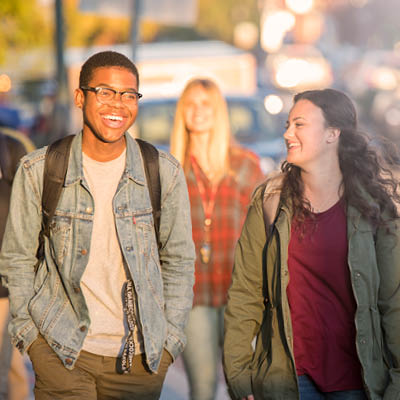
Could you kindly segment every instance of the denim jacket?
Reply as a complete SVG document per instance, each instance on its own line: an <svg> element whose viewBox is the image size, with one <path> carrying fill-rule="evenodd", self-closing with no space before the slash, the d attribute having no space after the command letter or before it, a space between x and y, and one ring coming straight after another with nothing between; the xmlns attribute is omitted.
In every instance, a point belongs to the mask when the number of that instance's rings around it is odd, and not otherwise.
<svg viewBox="0 0 400 400"><path fill-rule="evenodd" d="M78 134L73 140L65 183L50 229L50 238L45 238L45 256L35 272L38 237L41 227L41 198L46 147L24 157L14 179L10 209L0 257L0 272L10 293L10 308L12 319L9 326L12 341L22 352L27 349L40 332L67 368L72 369L78 357L90 323L90 317L80 286L80 281L88 261L94 212L94 202L82 170L82 134ZM161 189L160 251L159 256L153 226L152 208L140 151L136 142L126 133L127 151L126 166L118 185L113 201L113 210L120 247L134 283L138 301L138 323L142 332L147 363L151 371L157 371L164 346L174 359L183 350L186 340L183 330L192 305L194 274L194 249L192 238L189 202L185 177L177 161L170 154L159 151Z"/></svg>

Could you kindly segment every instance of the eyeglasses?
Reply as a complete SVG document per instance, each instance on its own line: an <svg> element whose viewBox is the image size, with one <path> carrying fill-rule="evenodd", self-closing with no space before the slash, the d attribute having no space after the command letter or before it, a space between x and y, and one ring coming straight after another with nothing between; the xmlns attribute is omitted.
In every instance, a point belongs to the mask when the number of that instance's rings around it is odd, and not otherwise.
<svg viewBox="0 0 400 400"><path fill-rule="evenodd" d="M121 101L128 106L137 104L138 100L142 97L142 94L135 91L118 91L114 89L105 87L91 87L80 87L81 90L95 92L97 100L101 103L106 105L111 103L115 98L116 94L120 94Z"/></svg>

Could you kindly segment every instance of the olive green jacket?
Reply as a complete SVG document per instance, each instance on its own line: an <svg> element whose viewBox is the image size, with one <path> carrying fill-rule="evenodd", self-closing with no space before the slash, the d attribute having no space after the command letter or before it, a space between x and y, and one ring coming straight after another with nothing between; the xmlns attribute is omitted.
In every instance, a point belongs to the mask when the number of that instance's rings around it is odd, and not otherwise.
<svg viewBox="0 0 400 400"><path fill-rule="evenodd" d="M267 244L263 215L263 186L255 192L236 250L234 268L225 315L224 369L230 393L235 400L252 393L256 400L292 400L299 398L297 377L293 353L293 339L290 312L286 291L289 279L287 262L291 225L291 211L289 205L279 204L277 218ZM374 231L357 210L350 206L347 210L348 262L353 291L357 305L355 317L357 353L362 366L362 373L365 389L369 399L400 400L400 244L398 231L400 224L398 220L390 222L391 235L385 227ZM252 344L256 336L255 349Z"/></svg>

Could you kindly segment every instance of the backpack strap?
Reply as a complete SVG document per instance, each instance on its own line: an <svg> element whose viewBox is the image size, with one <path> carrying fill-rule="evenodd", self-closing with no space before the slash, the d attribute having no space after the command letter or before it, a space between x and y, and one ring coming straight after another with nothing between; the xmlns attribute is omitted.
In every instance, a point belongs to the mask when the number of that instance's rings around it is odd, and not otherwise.
<svg viewBox="0 0 400 400"><path fill-rule="evenodd" d="M267 241L271 233L276 219L279 206L282 183L283 183L283 177L282 173L276 173L274 172L268 176L265 186L262 198L263 198L263 215L267 239Z"/></svg>
<svg viewBox="0 0 400 400"><path fill-rule="evenodd" d="M159 250L161 246L159 234L160 227L161 207L161 187L159 169L159 154L157 149L149 143L140 139L135 139L139 145L143 159L147 183L153 211L154 228Z"/></svg>
<svg viewBox="0 0 400 400"><path fill-rule="evenodd" d="M36 271L40 262L44 256L44 235L49 236L49 228L57 206L61 193L67 171L70 151L71 146L74 135L70 135L60 139L49 145L46 152L43 179L42 204L42 228L39 234L39 241L37 253L38 261L35 266Z"/></svg>
<svg viewBox="0 0 400 400"><path fill-rule="evenodd" d="M57 140L47 147L43 179L42 208L42 219L43 217L42 226L43 233L47 236L49 236L49 228L57 206L61 193L67 171L71 145L74 135L70 135Z"/></svg>

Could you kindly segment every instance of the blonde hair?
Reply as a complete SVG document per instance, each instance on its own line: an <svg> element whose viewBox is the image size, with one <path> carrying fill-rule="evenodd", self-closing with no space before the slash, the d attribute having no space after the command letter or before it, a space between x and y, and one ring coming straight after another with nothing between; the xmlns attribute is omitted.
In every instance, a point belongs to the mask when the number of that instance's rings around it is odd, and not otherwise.
<svg viewBox="0 0 400 400"><path fill-rule="evenodd" d="M188 152L190 141L190 136L185 124L184 113L185 101L190 90L195 87L200 87L206 91L209 96L210 103L214 109L215 121L209 138L208 149L208 158L210 167L216 177L220 178L229 171L229 148L231 144L231 133L229 121L227 104L218 86L212 80L205 78L197 78L188 82L183 91L177 103L175 116L170 143L170 151L183 166L187 171L188 156Z"/></svg>

